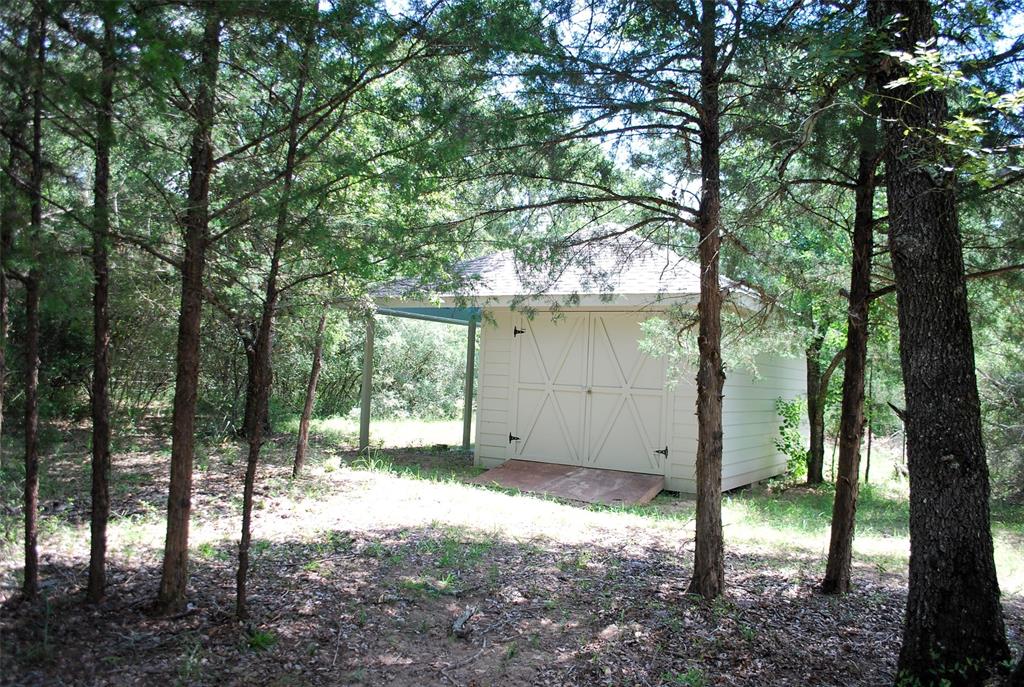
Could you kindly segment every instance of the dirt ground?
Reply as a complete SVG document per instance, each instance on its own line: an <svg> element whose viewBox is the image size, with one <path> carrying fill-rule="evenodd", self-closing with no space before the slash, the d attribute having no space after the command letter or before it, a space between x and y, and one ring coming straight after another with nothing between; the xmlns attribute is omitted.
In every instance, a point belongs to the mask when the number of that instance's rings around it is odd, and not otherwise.
<svg viewBox="0 0 1024 687"><path fill-rule="evenodd" d="M16 590L20 550L7 541L0 564L0 683L7 685L457 685L873 685L893 683L906 585L902 575L859 567L856 592L838 599L814 592L821 553L758 545L727 546L727 596L712 604L684 594L692 564L692 500L663 498L664 518L595 508L461 484L477 472L463 453L387 451L368 460L322 448L305 477L289 479L289 445L270 446L260 476L249 603L254 620L243 626L232 620L240 484L243 467L237 446L210 449L197 463L189 610L171 619L147 614L158 583L167 451L142 442L117 460L108 601L95 608L83 604L88 547L85 453L69 451L50 465L41 545L44 601L31 605L18 602ZM1019 644L1024 617L1015 599L1006 607L1011 640ZM13 519L16 503L2 505Z"/></svg>

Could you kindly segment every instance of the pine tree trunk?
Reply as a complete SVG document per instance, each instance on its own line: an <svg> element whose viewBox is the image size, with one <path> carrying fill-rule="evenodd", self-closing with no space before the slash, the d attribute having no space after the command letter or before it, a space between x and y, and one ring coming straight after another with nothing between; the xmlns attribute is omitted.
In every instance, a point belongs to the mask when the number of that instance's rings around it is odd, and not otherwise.
<svg viewBox="0 0 1024 687"><path fill-rule="evenodd" d="M6 364L6 352L8 333L8 304L9 300L7 279L4 273L4 260L6 253L2 239L0 239L0 470L3 466L3 423L7 369Z"/></svg>
<svg viewBox="0 0 1024 687"><path fill-rule="evenodd" d="M38 417L39 337L40 322L39 317L40 287L38 272L34 267L25 281L25 387L24 449L25 453L24 515L25 538L24 545L25 558L24 575L22 591L26 600L37 597L39 587L37 542L38 536L38 490L39 484Z"/></svg>
<svg viewBox="0 0 1024 687"><path fill-rule="evenodd" d="M864 425L864 378L867 349L871 267L873 248L875 177L878 162L876 113L870 110L864 115L860 130L860 147L852 245L851 284L849 292L842 401L838 444L839 456L831 529L830 546L825 575L821 587L823 593L840 594L849 592L851 581L852 553L859 478L860 447ZM866 86L868 94L876 92L875 77L869 75Z"/></svg>
<svg viewBox="0 0 1024 687"><path fill-rule="evenodd" d="M325 307L319 322L313 351L312 364L304 405L300 421L296 451L294 459L292 477L298 477L304 465L305 455L307 449L309 428L314 407L317 386L322 364L322 355L324 334L327 318L327 308Z"/></svg>
<svg viewBox="0 0 1024 687"><path fill-rule="evenodd" d="M92 475L91 545L87 597L90 602L99 602L105 595L106 532L109 515L109 486L111 429L108 391L110 367L110 330L108 304L109 282L108 247L110 222L109 203L110 153L114 142L113 119L113 89L116 66L114 48L115 37L112 19L105 16L101 56L101 69L97 121L92 247L94 289L93 306L92 453Z"/></svg>
<svg viewBox="0 0 1024 687"><path fill-rule="evenodd" d="M935 684L944 679L955 685L980 683L993 667L1009 658L993 552L989 507L989 475L982 438L972 336L953 175L945 172L944 150L937 136L949 116L943 91L909 84L889 89L881 107L887 142L885 159L891 257L896 284L901 366L905 385L907 446L910 482L910 559L907 608L898 671L901 680ZM935 37L930 4L925 0L868 0L879 8L880 23L892 49L907 52ZM906 67L891 57L883 65L885 84L907 75Z"/></svg>
<svg viewBox="0 0 1024 687"><path fill-rule="evenodd" d="M269 434L271 430L269 415L269 395L258 416L252 413L252 405L256 400L258 394L257 383L257 354L256 350L259 327L259 322L249 325L250 338L242 337L242 342L246 357L246 393L241 436L247 439L252 435L253 428L252 423L259 419L264 434Z"/></svg>
<svg viewBox="0 0 1024 687"><path fill-rule="evenodd" d="M36 0L33 7L32 26L30 30L29 49L34 60L32 79L32 133L30 195L30 225L28 239L32 261L25 283L25 421L24 425L25 477L24 489L25 563L22 592L25 599L33 599L38 595L39 585L37 538L38 534L38 489L39 485L38 404L40 314L40 284L41 276L39 243L42 231L42 193L43 171L42 142L42 103L46 49L46 10L44 0Z"/></svg>
<svg viewBox="0 0 1024 687"><path fill-rule="evenodd" d="M249 617L246 601L246 590L251 538L251 522L256 472L263 439L263 424L257 416L257 409L264 406L269 395L270 358L273 332L273 321L277 306L277 295L276 279L280 261L280 249L283 242L279 233L279 239L275 243L274 254L267 283L264 309L256 341L254 375L255 397L249 405L250 415L246 423L249 427L247 463L243 491L243 512L238 564L236 575L236 619L243 620Z"/></svg>
<svg viewBox="0 0 1024 687"><path fill-rule="evenodd" d="M724 589L724 549L721 513L722 431L722 399L725 376L721 356L721 292L719 276L719 262L721 245L720 226L720 159L718 50L716 40L716 1L702 0L701 35L701 199L699 211L699 253L701 270L698 335L699 363L697 378L698 441L696 463L697 505L693 578L688 591L710 599L720 596Z"/></svg>
<svg viewBox="0 0 1024 687"><path fill-rule="evenodd" d="M249 617L247 606L247 582L253 501L255 480L263 439L263 424L258 416L268 404L271 381L271 367L274 321L279 301L278 280L282 251L286 241L291 195L296 166L301 108L307 74L307 60L309 45L307 41L290 114L289 125L289 137L282 186L282 192L275 224L275 236L265 290L263 309L255 344L254 376L255 396L249 404L250 416L245 419L249 428L247 466L244 483L242 531L239 546L239 561L236 577L236 618L243 621ZM307 40L312 41L312 32Z"/></svg>
<svg viewBox="0 0 1024 687"><path fill-rule="evenodd" d="M162 573L156 608L158 613L172 613L181 609L185 604L188 570L188 542L194 451L194 435L200 352L200 330L203 296L203 275L208 237L209 189L214 163L212 140L216 83L219 60L221 21L215 2L205 5L205 26L201 55L200 82L195 103L195 129L191 141L188 203L183 220L185 251L182 267L182 286L177 345L176 379L172 421L172 442L166 538Z"/></svg>
<svg viewBox="0 0 1024 687"><path fill-rule="evenodd" d="M7 258L13 244L13 227L16 221L14 201L14 189L5 173L0 185L2 194L0 212L0 467L3 467L3 423L6 397L7 367L6 353L9 330L9 286L6 274ZM14 156L12 151L10 168L13 173Z"/></svg>
<svg viewBox="0 0 1024 687"><path fill-rule="evenodd" d="M806 352L807 404L807 414L809 426L809 449L807 459L807 472L806 483L812 486L820 484L824 481L823 473L824 453L824 395L822 391L822 375L820 357L824 339L816 334Z"/></svg>

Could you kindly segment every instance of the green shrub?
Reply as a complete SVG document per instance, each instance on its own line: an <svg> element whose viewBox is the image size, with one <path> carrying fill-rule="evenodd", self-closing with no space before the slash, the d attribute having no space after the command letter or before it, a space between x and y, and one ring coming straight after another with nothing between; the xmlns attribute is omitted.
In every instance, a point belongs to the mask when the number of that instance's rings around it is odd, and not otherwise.
<svg viewBox="0 0 1024 687"><path fill-rule="evenodd" d="M778 397L775 406L780 419L778 436L774 440L775 447L787 457L787 475L794 479L799 479L806 475L808 457L808 453L803 436L799 429L801 420L805 412L805 402L802 398L790 401Z"/></svg>

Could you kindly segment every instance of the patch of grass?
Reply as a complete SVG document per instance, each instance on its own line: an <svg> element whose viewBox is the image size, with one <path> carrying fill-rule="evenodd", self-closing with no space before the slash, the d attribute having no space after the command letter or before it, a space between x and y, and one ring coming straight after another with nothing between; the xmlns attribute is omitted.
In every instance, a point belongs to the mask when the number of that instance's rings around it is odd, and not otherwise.
<svg viewBox="0 0 1024 687"><path fill-rule="evenodd" d="M404 579L399 582L399 588L404 591L418 593L427 593L428 589L430 589L430 584L426 580L420 579Z"/></svg>
<svg viewBox="0 0 1024 687"><path fill-rule="evenodd" d="M481 560L485 554L493 548L493 541L471 539L474 535L459 528L444 527L442 537L422 540L416 545L417 551L434 557L434 565L441 569L471 565Z"/></svg>
<svg viewBox="0 0 1024 687"><path fill-rule="evenodd" d="M112 490L117 495L124 495L135 491L141 487L145 487L153 484L153 478L149 473L143 472L130 472L116 473L112 474L111 483Z"/></svg>
<svg viewBox="0 0 1024 687"><path fill-rule="evenodd" d="M451 484L461 484L466 477L482 473L483 469L472 466L460 465L446 465L427 467L417 464L408 464L396 463L386 454L378 450L371 448L348 463L350 468L392 475L404 478Z"/></svg>
<svg viewBox="0 0 1024 687"><path fill-rule="evenodd" d="M692 667L683 673L675 672L669 672L662 675L660 678L668 684L689 687L705 687L707 681L702 670L696 667Z"/></svg>
<svg viewBox="0 0 1024 687"><path fill-rule="evenodd" d="M422 419L375 419L370 424L370 442L372 446L385 447L416 447L457 446L461 444L462 428L462 419L446 420ZM337 444L352 446L358 442L359 417L347 415L324 418L314 418L310 425L311 437L319 443ZM295 416L276 422L278 430L293 434L298 432L299 417Z"/></svg>
<svg viewBox="0 0 1024 687"><path fill-rule="evenodd" d="M251 650L258 651L262 651L270 648L277 644L278 638L273 631L256 629L248 633L247 640L247 645Z"/></svg>
<svg viewBox="0 0 1024 687"><path fill-rule="evenodd" d="M556 565L561 571L566 572L579 571L585 569L589 564L591 557L590 551L581 550L568 557L558 560Z"/></svg>
<svg viewBox="0 0 1024 687"><path fill-rule="evenodd" d="M350 535L346 532L338 530L329 530L320 533L316 542L313 547L316 555L323 556L328 556L339 553L346 553L352 551L354 547L354 542Z"/></svg>
<svg viewBox="0 0 1024 687"><path fill-rule="evenodd" d="M365 668L360 668L350 672L343 676L343 684L353 684L364 683L367 679L367 673Z"/></svg>
<svg viewBox="0 0 1024 687"><path fill-rule="evenodd" d="M400 590L435 598L442 596L456 596L461 593L461 588L455 575L450 573L441 577L432 580L428 578L406 578L400 581L398 586Z"/></svg>
<svg viewBox="0 0 1024 687"><path fill-rule="evenodd" d="M191 685L201 681L202 670L203 648L201 640L198 636L193 635L182 641L181 654L181 662L178 668L177 685Z"/></svg>
<svg viewBox="0 0 1024 687"><path fill-rule="evenodd" d="M227 561L232 557L231 553L227 550L217 546L211 542L202 542L195 547L196 554L200 557L208 560Z"/></svg>

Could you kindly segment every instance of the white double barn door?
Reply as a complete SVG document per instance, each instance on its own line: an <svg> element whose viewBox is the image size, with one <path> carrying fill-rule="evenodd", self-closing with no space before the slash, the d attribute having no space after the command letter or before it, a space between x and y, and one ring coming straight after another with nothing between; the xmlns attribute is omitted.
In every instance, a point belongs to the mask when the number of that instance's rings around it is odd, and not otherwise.
<svg viewBox="0 0 1024 687"><path fill-rule="evenodd" d="M586 312L566 314L554 320L546 313L538 313L534 319L516 318L512 363L512 426L509 438L509 456L521 459L665 475L669 399L665 387L665 362L639 350L642 318L637 313Z"/></svg>

